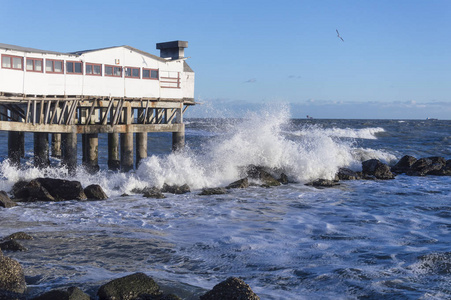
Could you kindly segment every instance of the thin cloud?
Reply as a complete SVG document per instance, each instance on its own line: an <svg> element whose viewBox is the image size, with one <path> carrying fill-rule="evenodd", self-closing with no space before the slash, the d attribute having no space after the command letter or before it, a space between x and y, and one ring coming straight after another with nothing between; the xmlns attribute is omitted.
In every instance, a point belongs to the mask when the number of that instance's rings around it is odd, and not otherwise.
<svg viewBox="0 0 451 300"><path fill-rule="evenodd" d="M254 78L252 78L248 80L243 83L255 83L256 81L256 79Z"/></svg>

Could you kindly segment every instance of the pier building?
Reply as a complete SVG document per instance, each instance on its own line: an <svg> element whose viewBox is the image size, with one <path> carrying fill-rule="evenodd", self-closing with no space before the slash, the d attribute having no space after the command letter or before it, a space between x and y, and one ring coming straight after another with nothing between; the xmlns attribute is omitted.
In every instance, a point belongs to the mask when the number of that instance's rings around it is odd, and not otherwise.
<svg viewBox="0 0 451 300"><path fill-rule="evenodd" d="M90 170L95 171L98 167L98 134L108 134L108 165L110 169L132 170L139 161L147 156L147 133L158 132L171 132L173 138L172 146L174 150L183 148L185 127L183 121L183 115L188 107L194 105L194 86L195 74L187 63L184 51L188 46L187 41L174 41L155 44L160 51L160 57L129 46L121 46L64 53L4 44L0 44L1 63L0 70L0 130L8 132L8 157L13 164L20 164L24 146L24 132L32 132L34 136L34 162L37 167L45 167L49 165L49 155L62 158L62 162L72 173L77 165L77 136L81 134L83 154L82 163ZM136 163L134 159L134 143L136 147Z"/></svg>

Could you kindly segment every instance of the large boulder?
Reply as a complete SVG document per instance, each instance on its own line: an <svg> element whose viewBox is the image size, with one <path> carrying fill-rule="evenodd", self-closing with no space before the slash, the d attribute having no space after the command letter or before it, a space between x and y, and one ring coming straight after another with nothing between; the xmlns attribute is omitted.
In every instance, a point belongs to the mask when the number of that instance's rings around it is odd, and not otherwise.
<svg viewBox="0 0 451 300"><path fill-rule="evenodd" d="M390 171L390 167L376 159L372 159L362 162L362 171L364 175L370 175L374 176L378 179L382 179L385 180L389 179L393 179L395 178L394 174Z"/></svg>
<svg viewBox="0 0 451 300"><path fill-rule="evenodd" d="M15 260L5 256L0 256L0 291L3 291L17 293L24 293L26 286L25 278L23 269L21 265Z"/></svg>
<svg viewBox="0 0 451 300"><path fill-rule="evenodd" d="M446 160L442 157L428 157L426 158L421 158L416 161L411 167L411 168L407 173L407 175L416 176L437 175L441 175L441 170L445 168L446 168Z"/></svg>
<svg viewBox="0 0 451 300"><path fill-rule="evenodd" d="M137 299L141 295L152 295L156 296L161 295L158 284L150 277L142 273L136 273L124 277L113 280L105 284L100 287L97 294L100 300L128 300Z"/></svg>
<svg viewBox="0 0 451 300"><path fill-rule="evenodd" d="M34 238L28 234L24 232L16 232L2 239L5 240L31 240Z"/></svg>
<svg viewBox="0 0 451 300"><path fill-rule="evenodd" d="M90 300L90 296L82 291L82 290L76 287L71 287L66 290L52 290L32 299L33 300Z"/></svg>
<svg viewBox="0 0 451 300"><path fill-rule="evenodd" d="M9 208L16 206L17 204L9 198L8 194L4 191L0 191L0 207Z"/></svg>
<svg viewBox="0 0 451 300"><path fill-rule="evenodd" d="M407 155L406 155L402 157L391 169L392 172L400 174L402 173L406 173L410 171L412 166L417 160L415 157Z"/></svg>
<svg viewBox="0 0 451 300"><path fill-rule="evenodd" d="M204 188L199 195L215 195L226 194L227 192L227 190L226 189L222 187L217 187L219 188Z"/></svg>
<svg viewBox="0 0 451 300"><path fill-rule="evenodd" d="M318 188L326 188L333 187L339 185L340 185L337 181L325 179L317 179L313 181L306 184L308 186L312 186Z"/></svg>
<svg viewBox="0 0 451 300"><path fill-rule="evenodd" d="M18 182L13 188L14 197L26 202L45 201L53 201L76 200L86 200L87 198L82 187L80 182L59 179L47 178L37 178L25 184L22 182Z"/></svg>
<svg viewBox="0 0 451 300"><path fill-rule="evenodd" d="M155 187L147 187L142 190L143 196L147 198L162 199L166 198L166 197L162 192L161 190Z"/></svg>
<svg viewBox="0 0 451 300"><path fill-rule="evenodd" d="M0 243L0 249L6 251L26 251L27 249L15 240L7 240L5 241Z"/></svg>
<svg viewBox="0 0 451 300"><path fill-rule="evenodd" d="M262 167L253 165L249 165L246 170L247 176L252 179L255 179L261 181L264 186L277 186L281 185L281 182L275 178L268 172Z"/></svg>
<svg viewBox="0 0 451 300"><path fill-rule="evenodd" d="M109 198L103 190L101 186L96 184L94 184L87 186L84 190L84 192L87 198L91 200L104 200Z"/></svg>
<svg viewBox="0 0 451 300"><path fill-rule="evenodd" d="M200 295L200 300L258 300L260 299L244 281L235 277L231 277L226 280L214 286L212 290L201 296Z"/></svg>
<svg viewBox="0 0 451 300"><path fill-rule="evenodd" d="M355 172L350 169L346 168L340 168L336 176L339 180L357 180L361 179L361 177L359 173Z"/></svg>
<svg viewBox="0 0 451 300"><path fill-rule="evenodd" d="M180 186L178 185L169 185L165 183L163 186L164 187L160 190L164 193L181 194L189 193L190 191L190 187L186 184Z"/></svg>
<svg viewBox="0 0 451 300"><path fill-rule="evenodd" d="M244 178L233 182L226 187L227 189L238 188L248 188L249 186L249 182L248 178Z"/></svg>

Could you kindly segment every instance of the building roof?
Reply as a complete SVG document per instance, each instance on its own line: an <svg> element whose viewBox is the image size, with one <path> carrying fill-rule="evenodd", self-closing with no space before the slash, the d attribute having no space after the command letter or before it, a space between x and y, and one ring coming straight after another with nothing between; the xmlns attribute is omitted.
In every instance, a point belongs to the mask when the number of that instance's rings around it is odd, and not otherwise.
<svg viewBox="0 0 451 300"><path fill-rule="evenodd" d="M135 48L127 45L122 45L124 46L117 46L107 47L103 48L86 50L78 51L70 53L70 54L81 55L85 53L86 53L105 50L109 49L120 48L122 47L141 54L148 57L164 62L168 61L167 60L158 56L154 55L149 53Z"/></svg>
<svg viewBox="0 0 451 300"><path fill-rule="evenodd" d="M27 47L18 46L16 45L12 45L8 44L0 43L0 49L12 50L26 52L40 53L47 54L67 55L69 55L72 53L65 53L53 51L44 50Z"/></svg>

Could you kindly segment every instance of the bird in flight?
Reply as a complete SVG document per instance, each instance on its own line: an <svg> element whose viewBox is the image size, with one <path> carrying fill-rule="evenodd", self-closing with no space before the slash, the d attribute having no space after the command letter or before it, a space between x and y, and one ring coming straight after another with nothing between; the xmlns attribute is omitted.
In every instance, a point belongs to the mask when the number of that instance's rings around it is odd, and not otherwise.
<svg viewBox="0 0 451 300"><path fill-rule="evenodd" d="M345 42L344 41L344 40L340 35L338 30L336 28L337 36L337 37L341 39L341 41Z"/></svg>

